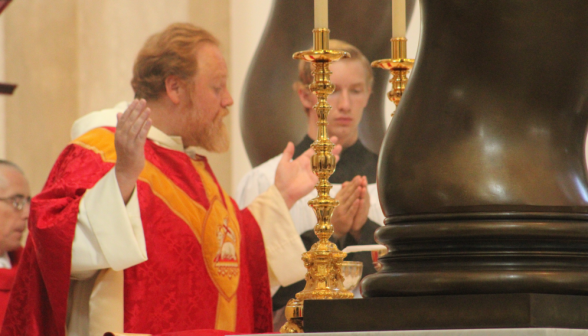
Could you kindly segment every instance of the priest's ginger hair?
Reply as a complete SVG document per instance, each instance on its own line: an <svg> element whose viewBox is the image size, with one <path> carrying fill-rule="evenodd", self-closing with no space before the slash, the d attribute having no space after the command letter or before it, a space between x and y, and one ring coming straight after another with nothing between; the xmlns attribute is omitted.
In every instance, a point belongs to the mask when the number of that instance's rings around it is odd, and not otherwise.
<svg viewBox="0 0 588 336"><path fill-rule="evenodd" d="M219 42L212 34L205 30L188 23L177 23L169 25L165 30L150 37L139 52L134 64L131 85L135 93L135 98L143 98L147 100L157 100L166 90L165 81L168 76L176 76L187 82L191 78L196 75L198 65L195 59L195 53L198 46L205 42L218 46Z"/></svg>

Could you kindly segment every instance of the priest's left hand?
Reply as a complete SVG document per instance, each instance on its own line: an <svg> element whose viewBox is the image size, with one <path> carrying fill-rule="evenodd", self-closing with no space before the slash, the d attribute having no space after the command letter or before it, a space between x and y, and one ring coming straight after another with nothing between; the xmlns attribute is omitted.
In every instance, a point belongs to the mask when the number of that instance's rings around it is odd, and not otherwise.
<svg viewBox="0 0 588 336"><path fill-rule="evenodd" d="M289 209L302 197L310 193L318 181L318 177L312 172L311 159L315 151L311 148L292 161L295 149L293 143L289 142L284 151L276 171L275 184L285 201ZM342 149L341 145L336 145L332 151L338 161L340 153ZM331 140L335 144L337 140L334 136Z"/></svg>

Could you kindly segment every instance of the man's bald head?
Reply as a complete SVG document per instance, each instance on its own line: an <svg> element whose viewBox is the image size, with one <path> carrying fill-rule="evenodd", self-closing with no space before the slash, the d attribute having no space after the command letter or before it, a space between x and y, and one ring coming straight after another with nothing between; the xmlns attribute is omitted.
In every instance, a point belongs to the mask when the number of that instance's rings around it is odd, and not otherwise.
<svg viewBox="0 0 588 336"><path fill-rule="evenodd" d="M7 160L0 159L0 170L5 169L11 169L17 171L24 176L24 172L23 171L19 166L12 162ZM9 181L5 178L4 174L0 174L0 188L5 188Z"/></svg>
<svg viewBox="0 0 588 336"><path fill-rule="evenodd" d="M14 251L19 248L23 233L26 227L28 221L30 206L30 188L21 168L9 161L5 160L0 160L0 255L6 252Z"/></svg>

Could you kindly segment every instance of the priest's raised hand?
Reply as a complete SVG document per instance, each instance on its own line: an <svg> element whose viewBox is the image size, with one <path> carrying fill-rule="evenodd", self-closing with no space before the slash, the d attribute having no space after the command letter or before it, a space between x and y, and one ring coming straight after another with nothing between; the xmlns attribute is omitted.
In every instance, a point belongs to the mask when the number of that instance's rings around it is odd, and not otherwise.
<svg viewBox="0 0 588 336"><path fill-rule="evenodd" d="M144 98L139 100L135 99L124 112L117 115L118 120L115 133L115 146L117 157L115 168L116 179L123 198L126 205L129 200L135 187L136 182L145 164L144 148L148 132L152 123L149 118L150 110L146 105Z"/></svg>
<svg viewBox="0 0 588 336"><path fill-rule="evenodd" d="M318 177L312 172L311 159L314 154L314 150L310 148L293 161L292 159L295 149L293 143L289 142L284 151L276 170L275 181L275 185L284 199L289 209L302 197L310 193L318 181ZM338 161L342 148L339 144L333 148L332 153ZM337 138L333 136L330 140L334 143L337 143Z"/></svg>

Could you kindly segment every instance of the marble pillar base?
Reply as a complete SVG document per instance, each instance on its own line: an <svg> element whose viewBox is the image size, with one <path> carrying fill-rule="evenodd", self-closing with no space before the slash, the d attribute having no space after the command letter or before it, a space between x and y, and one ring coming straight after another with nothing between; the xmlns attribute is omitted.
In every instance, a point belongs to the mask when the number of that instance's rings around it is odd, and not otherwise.
<svg viewBox="0 0 588 336"><path fill-rule="evenodd" d="M555 328L522 328L518 329L478 329L456 330L425 330L403 331L383 331L361 332L323 333L312 333L313 336L372 336L588 336L588 330Z"/></svg>
<svg viewBox="0 0 588 336"><path fill-rule="evenodd" d="M504 328L553 328L588 329L588 296L520 293L516 294L450 295L408 297L390 297L341 300L308 300L304 302L304 332L332 332L355 331L463 329Z"/></svg>

